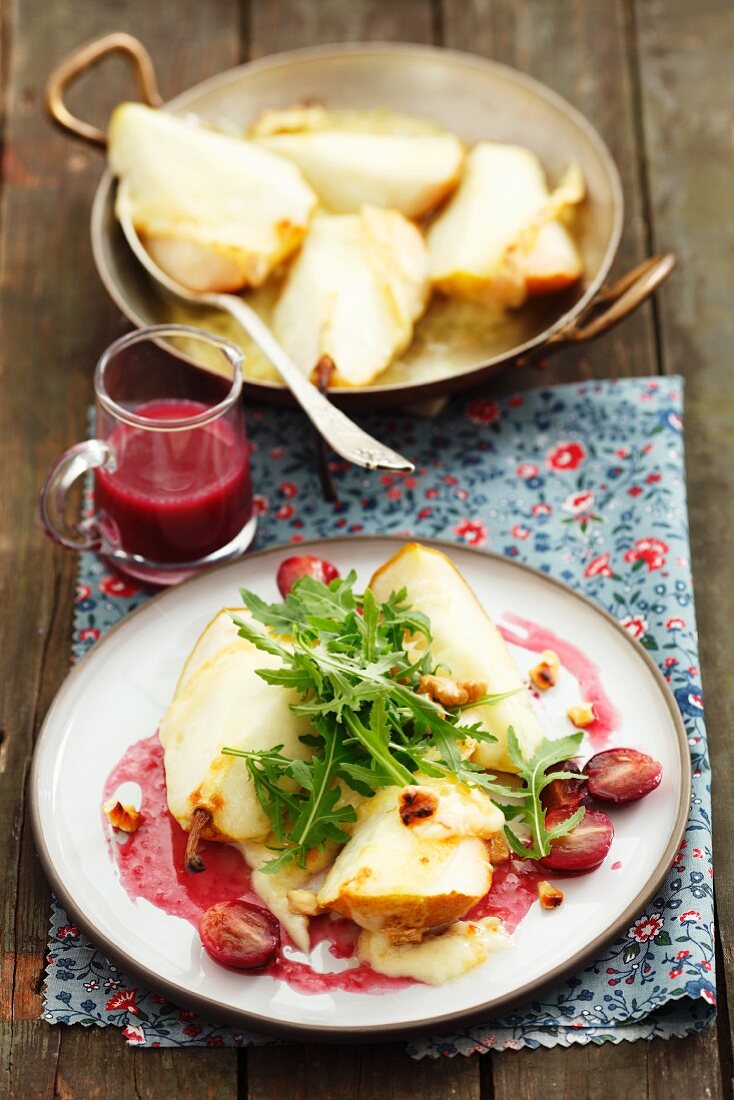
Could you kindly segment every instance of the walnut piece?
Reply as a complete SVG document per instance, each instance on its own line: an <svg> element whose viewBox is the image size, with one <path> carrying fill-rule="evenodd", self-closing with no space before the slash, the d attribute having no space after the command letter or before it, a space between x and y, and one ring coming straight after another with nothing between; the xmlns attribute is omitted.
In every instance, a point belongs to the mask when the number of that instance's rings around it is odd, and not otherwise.
<svg viewBox="0 0 734 1100"><path fill-rule="evenodd" d="M537 889L541 907L547 910L558 908L563 903L564 897L563 892L549 882L544 880L538 883Z"/></svg>
<svg viewBox="0 0 734 1100"><path fill-rule="evenodd" d="M592 702L585 701L577 705L569 707L567 711L567 716L575 726L582 729L587 727L595 721L596 717L594 710L594 706Z"/></svg>
<svg viewBox="0 0 734 1100"><path fill-rule="evenodd" d="M545 691L555 686L561 665L558 655L553 650L545 650L540 655L541 659L530 671L529 675L534 686L541 691Z"/></svg>
<svg viewBox="0 0 734 1100"><path fill-rule="evenodd" d="M401 792L399 799L399 812L403 825L409 827L418 822L433 816L436 812L439 802L438 794L431 787L417 786L406 786Z"/></svg>
<svg viewBox="0 0 734 1100"><path fill-rule="evenodd" d="M323 912L322 908L319 904L315 893L306 889L294 889L287 892L287 902L292 913L311 917Z"/></svg>
<svg viewBox="0 0 734 1100"><path fill-rule="evenodd" d="M510 850L506 839L503 833L497 832L487 839L488 854L490 863L494 866L508 860L510 856Z"/></svg>
<svg viewBox="0 0 734 1100"><path fill-rule="evenodd" d="M422 675L419 680L418 693L428 695L435 701L446 707L460 706L476 702L488 693L486 683L471 681L456 681L449 677L430 675Z"/></svg>
<svg viewBox="0 0 734 1100"><path fill-rule="evenodd" d="M143 816L135 807L127 804L123 805L119 800L112 798L103 804L103 810L113 828L132 834L138 830L143 820Z"/></svg>

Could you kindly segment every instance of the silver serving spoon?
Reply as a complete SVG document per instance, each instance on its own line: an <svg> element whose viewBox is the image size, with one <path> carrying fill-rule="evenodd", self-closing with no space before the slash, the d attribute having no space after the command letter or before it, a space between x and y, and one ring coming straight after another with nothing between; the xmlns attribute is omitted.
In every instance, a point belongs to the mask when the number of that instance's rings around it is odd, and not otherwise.
<svg viewBox="0 0 734 1100"><path fill-rule="evenodd" d="M304 375L288 356L258 314L240 297L232 294L192 291L180 284L158 266L145 248L136 231L124 195L118 188L116 213L130 248L142 265L159 285L175 296L187 302L211 307L228 312L250 336L278 371L291 392L315 427L335 452L348 461L363 468L413 472L414 465L398 453L373 438L330 402Z"/></svg>

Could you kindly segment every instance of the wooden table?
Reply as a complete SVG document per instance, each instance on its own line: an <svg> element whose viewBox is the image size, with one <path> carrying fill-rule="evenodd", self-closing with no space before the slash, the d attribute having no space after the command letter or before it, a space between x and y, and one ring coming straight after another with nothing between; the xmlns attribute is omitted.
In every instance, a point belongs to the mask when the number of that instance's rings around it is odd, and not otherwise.
<svg viewBox="0 0 734 1100"><path fill-rule="evenodd" d="M91 197L102 166L99 156L60 137L42 117L43 84L52 66L77 44L111 30L129 30L153 52L164 96L247 58L318 42L373 39L435 43L500 59L539 78L582 109L606 138L623 176L627 210L619 273L655 250L676 250L680 267L658 298L597 345L556 359L541 381L676 372L686 375L686 436L693 551L709 734L719 775L732 774L734 595L730 568L734 487L734 421L728 355L734 340L734 312L730 303L734 260L732 109L734 102L734 10L729 0L296 0L44 0L5 0L2 27L4 157L2 183L2 379L0 393L0 445L3 449L0 537L3 624L0 753L0 863L2 935L0 958L0 1095L16 1098L232 1098L254 1100L419 1097L426 1100L567 1096L716 1098L732 1096L732 1052L726 997L734 979L734 846L729 842L734 813L722 780L715 787L719 930L719 1026L696 1038L413 1063L398 1045L363 1047L296 1046L289 1049L132 1051L115 1030L50 1027L38 1019L50 895L38 865L27 819L24 788L35 732L67 669L75 560L44 539L36 518L36 496L44 471L63 448L83 436L95 356L125 327L94 272L87 232ZM98 122L129 87L122 67L111 61L104 97L93 87ZM539 374L514 372L502 379L500 389L537 385ZM74 100L91 102L89 84Z"/></svg>

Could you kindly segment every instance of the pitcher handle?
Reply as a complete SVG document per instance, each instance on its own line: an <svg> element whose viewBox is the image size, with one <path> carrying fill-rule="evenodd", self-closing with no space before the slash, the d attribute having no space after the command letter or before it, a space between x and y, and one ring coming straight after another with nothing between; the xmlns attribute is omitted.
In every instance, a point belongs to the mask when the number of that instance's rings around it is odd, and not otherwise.
<svg viewBox="0 0 734 1100"><path fill-rule="evenodd" d="M116 467L115 455L108 443L94 439L74 445L65 452L50 469L40 494L40 516L47 534L60 545L75 550L98 550L103 543L97 517L70 524L64 518L65 505L68 493L75 482L89 471L103 467L113 473Z"/></svg>

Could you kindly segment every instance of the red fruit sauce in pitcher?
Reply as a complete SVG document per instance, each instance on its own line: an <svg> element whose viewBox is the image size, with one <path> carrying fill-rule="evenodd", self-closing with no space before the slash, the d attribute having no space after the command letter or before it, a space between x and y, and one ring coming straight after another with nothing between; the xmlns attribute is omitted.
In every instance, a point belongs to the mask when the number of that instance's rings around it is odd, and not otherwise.
<svg viewBox="0 0 734 1100"><path fill-rule="evenodd" d="M238 435L230 423L222 419L180 430L163 431L119 423L108 438L118 463L114 472L99 468L95 474L95 506L112 541L152 561L166 563L197 560L228 544L242 529L252 516L252 495L248 445L244 435ZM154 421L186 419L207 411L209 407L197 401L172 399L147 402L136 409L136 414Z"/></svg>

